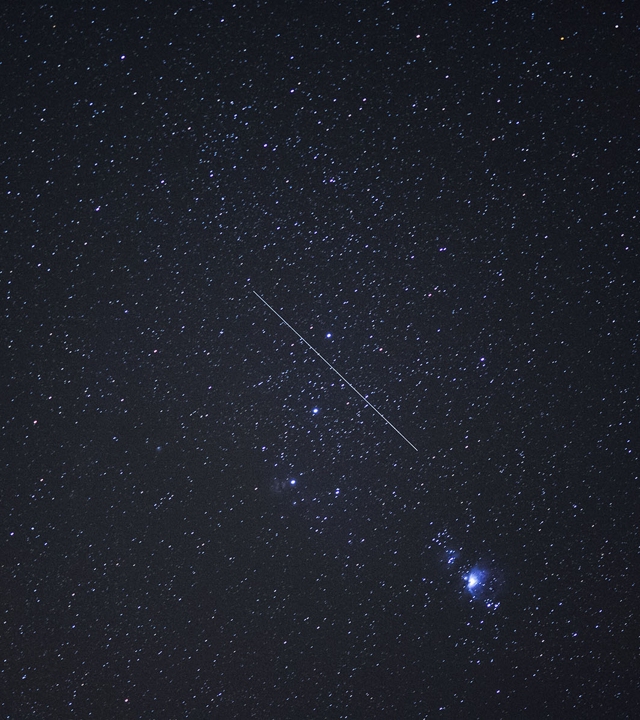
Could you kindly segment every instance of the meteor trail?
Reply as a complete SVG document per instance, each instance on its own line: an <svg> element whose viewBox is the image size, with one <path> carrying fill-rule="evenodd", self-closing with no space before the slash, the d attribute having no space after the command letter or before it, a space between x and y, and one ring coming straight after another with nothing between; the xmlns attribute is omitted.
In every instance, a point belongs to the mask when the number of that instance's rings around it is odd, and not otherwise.
<svg viewBox="0 0 640 720"><path fill-rule="evenodd" d="M409 441L406 436L401 433L378 409L369 402L365 396L361 393L328 361L292 326L261 296L256 291L252 291L261 301L269 309L289 328L331 369L335 373L339 376L341 380L345 383L370 407L401 437L415 450L418 451L418 448Z"/></svg>

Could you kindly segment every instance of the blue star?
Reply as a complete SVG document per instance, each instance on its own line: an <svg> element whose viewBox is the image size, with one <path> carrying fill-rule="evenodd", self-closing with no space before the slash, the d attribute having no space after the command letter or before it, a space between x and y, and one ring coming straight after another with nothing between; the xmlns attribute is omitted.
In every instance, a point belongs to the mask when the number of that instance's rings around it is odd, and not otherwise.
<svg viewBox="0 0 640 720"><path fill-rule="evenodd" d="M456 561L458 557L458 553L454 550L447 549L449 550L446 550L447 565L453 565Z"/></svg>

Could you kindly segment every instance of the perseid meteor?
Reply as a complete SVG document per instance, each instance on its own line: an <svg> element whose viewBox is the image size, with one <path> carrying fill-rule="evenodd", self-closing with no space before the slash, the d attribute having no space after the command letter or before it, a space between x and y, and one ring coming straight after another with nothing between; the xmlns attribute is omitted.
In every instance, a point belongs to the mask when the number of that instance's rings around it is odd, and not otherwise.
<svg viewBox="0 0 640 720"><path fill-rule="evenodd" d="M348 386L396 432L401 438L415 450L418 451L418 448L410 442L406 436L394 425L359 391L324 357L287 321L260 295L254 290L253 292L269 310L271 310L279 319L283 323L292 331L296 334L299 339L311 350Z"/></svg>

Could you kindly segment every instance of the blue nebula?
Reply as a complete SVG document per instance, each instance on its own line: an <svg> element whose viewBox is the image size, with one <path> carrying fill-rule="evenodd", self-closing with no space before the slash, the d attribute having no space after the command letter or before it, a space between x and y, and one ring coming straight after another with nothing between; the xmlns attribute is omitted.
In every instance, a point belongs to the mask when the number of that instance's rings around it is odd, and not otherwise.
<svg viewBox="0 0 640 720"><path fill-rule="evenodd" d="M463 578L465 585L465 589L469 594L473 600L480 600L489 607L497 607L499 604L497 600L501 593L503 584L502 573L493 565L489 563L482 563L473 567Z"/></svg>
<svg viewBox="0 0 640 720"><path fill-rule="evenodd" d="M479 570L473 570L465 577L467 590L473 595L481 591L485 578L485 573Z"/></svg>

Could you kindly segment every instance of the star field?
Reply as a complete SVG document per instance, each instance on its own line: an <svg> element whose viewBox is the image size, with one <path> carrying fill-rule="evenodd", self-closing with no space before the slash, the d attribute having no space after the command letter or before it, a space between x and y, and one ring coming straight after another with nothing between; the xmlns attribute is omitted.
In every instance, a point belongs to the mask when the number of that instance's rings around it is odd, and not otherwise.
<svg viewBox="0 0 640 720"><path fill-rule="evenodd" d="M640 317L637 171L638 25L623 0L568 6L560 2L300 3L250 2L7 4L1 12L3 236L0 267L3 308L0 522L3 641L0 707L5 718L502 718L633 717L638 708L638 330Z"/></svg>

